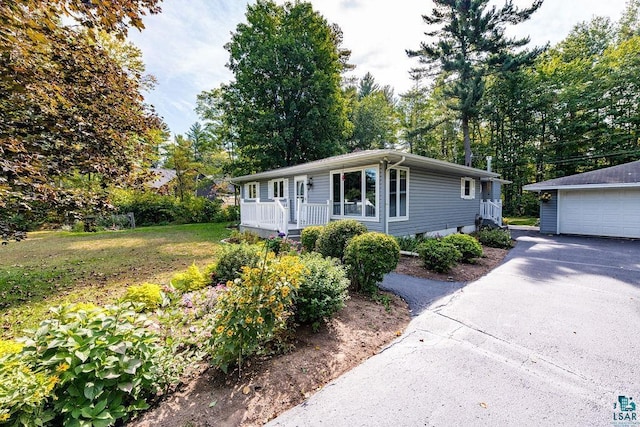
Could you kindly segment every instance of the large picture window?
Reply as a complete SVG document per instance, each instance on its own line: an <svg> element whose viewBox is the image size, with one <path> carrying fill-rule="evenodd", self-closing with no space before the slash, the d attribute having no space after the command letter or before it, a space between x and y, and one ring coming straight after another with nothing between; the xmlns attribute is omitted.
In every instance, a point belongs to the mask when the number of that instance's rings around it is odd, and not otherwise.
<svg viewBox="0 0 640 427"><path fill-rule="evenodd" d="M377 219L378 214L377 210L378 190L378 170L377 166L358 169L353 169L342 171L331 171L331 195L333 202L332 213L334 217L350 217L368 219Z"/></svg>
<svg viewBox="0 0 640 427"><path fill-rule="evenodd" d="M389 219L408 219L408 182L409 170L406 168L394 168L388 170L389 182L388 188L389 196Z"/></svg>

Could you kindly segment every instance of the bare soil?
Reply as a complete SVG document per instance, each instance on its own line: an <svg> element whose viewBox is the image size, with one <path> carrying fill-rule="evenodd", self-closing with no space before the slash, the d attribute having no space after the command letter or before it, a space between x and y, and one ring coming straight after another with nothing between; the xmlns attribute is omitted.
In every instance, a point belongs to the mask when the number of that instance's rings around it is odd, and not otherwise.
<svg viewBox="0 0 640 427"><path fill-rule="evenodd" d="M399 298L389 294L390 300L389 311L381 304L359 295L352 295L345 308L316 334L309 327L301 327L296 334L295 349L287 354L270 358L250 360L242 370L226 375L216 369L204 367L201 374L185 384L183 388L161 401L159 405L127 425L139 427L261 426L286 410L302 402L332 380L351 369L378 352L396 337L402 334L410 319L407 304Z"/></svg>
<svg viewBox="0 0 640 427"><path fill-rule="evenodd" d="M407 304L398 297L388 294L391 302L388 310L381 304L359 295L352 295L345 308L316 334L307 327L302 327L297 331L293 350L286 354L269 358L256 358L247 363L242 370L227 375L204 364L199 375L186 382L182 388L164 399L154 408L127 425L136 427L260 426L292 407L302 402L331 381L378 352L403 332L410 320ZM402 256L395 272L440 281L470 282L477 279L496 267L506 257L507 250L483 247L484 255L473 264L459 264L446 274L436 273L425 269L419 258Z"/></svg>

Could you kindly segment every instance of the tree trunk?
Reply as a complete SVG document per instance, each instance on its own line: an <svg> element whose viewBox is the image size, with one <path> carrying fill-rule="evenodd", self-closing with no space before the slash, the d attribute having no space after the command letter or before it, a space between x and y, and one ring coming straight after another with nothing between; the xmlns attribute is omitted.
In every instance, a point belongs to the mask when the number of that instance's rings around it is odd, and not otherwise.
<svg viewBox="0 0 640 427"><path fill-rule="evenodd" d="M470 141L469 124L469 118L463 113L462 120L462 127L464 139L465 161L465 166L471 167L472 160L471 145Z"/></svg>

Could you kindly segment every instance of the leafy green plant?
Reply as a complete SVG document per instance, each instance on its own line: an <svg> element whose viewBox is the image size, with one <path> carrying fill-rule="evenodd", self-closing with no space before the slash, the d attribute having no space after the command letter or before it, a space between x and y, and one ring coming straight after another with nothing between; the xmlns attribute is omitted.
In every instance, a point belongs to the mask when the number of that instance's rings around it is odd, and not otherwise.
<svg viewBox="0 0 640 427"><path fill-rule="evenodd" d="M241 365L243 359L256 353L269 341L286 329L287 319L291 316L295 293L300 286L301 277L306 271L299 257L287 255L277 259L271 254L256 267L243 267L241 277L228 283L227 290L221 293L218 298L215 321L210 344L212 355L212 363L227 372L229 366L236 364Z"/></svg>
<svg viewBox="0 0 640 427"><path fill-rule="evenodd" d="M506 249L510 249L513 245L510 233L508 230L494 229L481 229L476 235L479 242L484 245L490 247Z"/></svg>
<svg viewBox="0 0 640 427"><path fill-rule="evenodd" d="M311 252L315 250L317 241L325 226L308 226L302 230L300 238L303 248L307 252Z"/></svg>
<svg viewBox="0 0 640 427"><path fill-rule="evenodd" d="M237 230L233 230L230 236L225 240L229 243L240 244L244 243L249 244L254 244L258 243L261 239L259 235L250 231L245 230L241 232Z"/></svg>
<svg viewBox="0 0 640 427"><path fill-rule="evenodd" d="M337 258L343 260L345 249L350 239L356 236L367 232L367 227L353 219L349 219L332 222L325 226L317 240L317 251L324 256Z"/></svg>
<svg viewBox="0 0 640 427"><path fill-rule="evenodd" d="M184 272L177 273L171 278L171 283L178 291L186 292L201 289L207 286L208 282L205 276L194 263Z"/></svg>
<svg viewBox="0 0 640 427"><path fill-rule="evenodd" d="M344 307L348 296L349 281L345 270L338 260L333 258L325 258L317 253L308 253L301 258L306 270L301 277L301 284L295 299L296 313L296 320L301 323L312 325L315 331L319 327L321 322L331 317L337 312Z"/></svg>
<svg viewBox="0 0 640 427"><path fill-rule="evenodd" d="M130 304L102 308L86 304L63 306L52 308L53 318L45 321L25 340L21 355L24 361L33 361L35 372L41 370L57 378L53 387L54 399L47 403L59 417L59 424L105 426L127 419L132 413L149 408L147 401L177 376L178 371L182 368L168 349L164 347L158 335L149 329L146 317L133 311Z"/></svg>
<svg viewBox="0 0 640 427"><path fill-rule="evenodd" d="M426 268L442 273L450 271L453 266L462 258L461 252L452 244L436 239L426 239L418 248L418 253L422 259Z"/></svg>
<svg viewBox="0 0 640 427"><path fill-rule="evenodd" d="M130 302L136 304L136 311L151 311L156 309L163 303L164 297L160 285L149 283L144 283L139 285L133 285L128 287L122 299L122 302Z"/></svg>
<svg viewBox="0 0 640 427"><path fill-rule="evenodd" d="M416 252L417 248L422 241L424 241L424 238L418 238L410 236L403 236L401 237L395 237L396 240L400 248L400 250L410 252Z"/></svg>
<svg viewBox="0 0 640 427"><path fill-rule="evenodd" d="M382 233L374 232L369 232L353 237L349 242L345 250L344 260L348 268L348 273L351 280L351 283L356 291L372 295L376 293L377 289L377 284L381 282L385 274L393 270L398 264L400 253L400 249L395 239L391 236Z"/></svg>
<svg viewBox="0 0 640 427"><path fill-rule="evenodd" d="M452 234L442 238L443 242L452 244L460 251L463 262L468 263L472 262L476 258L481 257L483 253L482 247L478 241L472 236L464 234Z"/></svg>
<svg viewBox="0 0 640 427"><path fill-rule="evenodd" d="M254 267L258 265L261 255L261 248L256 245L239 244L241 245L231 244L233 245L226 245L221 248L218 260L213 264L207 267L206 272L212 283L219 283L224 284L241 276L243 266Z"/></svg>

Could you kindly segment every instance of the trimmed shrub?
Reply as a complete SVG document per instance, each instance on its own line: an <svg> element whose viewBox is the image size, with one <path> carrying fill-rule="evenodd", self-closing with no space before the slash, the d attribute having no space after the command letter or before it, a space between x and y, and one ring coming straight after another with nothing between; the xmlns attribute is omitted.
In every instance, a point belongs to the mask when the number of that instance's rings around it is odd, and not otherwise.
<svg viewBox="0 0 640 427"><path fill-rule="evenodd" d="M317 241L317 249L323 256L337 258L342 260L344 256L344 252L349 240L355 236L368 232L366 226L353 219L346 220L341 220L329 223L322 231Z"/></svg>
<svg viewBox="0 0 640 427"><path fill-rule="evenodd" d="M164 347L160 338L146 327L148 320L142 315L135 313L128 304L103 308L87 305L69 305L50 309L55 317L41 323L38 329L24 342L25 346L19 355L21 362L28 366L26 370L14 370L15 379L27 371L33 372L30 390L35 390L32 398L47 396L52 396L34 411L34 405L18 402L21 413L15 412L9 416L19 420L28 409L28 416L38 413L46 417L55 414L52 425L83 425L106 426L128 419L131 414L149 407L148 401L169 384L169 378L176 379L180 368L170 351ZM33 417L28 425L35 425Z"/></svg>
<svg viewBox="0 0 640 427"><path fill-rule="evenodd" d="M418 253L423 261L426 268L443 273L448 272L462 257L461 252L452 244L436 239L429 239L422 242L418 248Z"/></svg>
<svg viewBox="0 0 640 427"><path fill-rule="evenodd" d="M330 318L337 312L343 308L348 297L349 282L345 270L338 260L333 258L325 258L317 253L311 253L303 256L301 260L306 269L301 278L301 285L295 298L296 314L296 321L305 324L311 324L316 331L321 322Z"/></svg>
<svg viewBox="0 0 640 427"><path fill-rule="evenodd" d="M305 269L298 256L284 256L276 259L271 255L256 268L244 267L240 278L228 283L227 290L220 293L216 306L216 315L210 342L213 364L226 372L231 365L241 365L244 358L256 354L263 346L287 328L287 319L291 316L295 294L300 285L301 276L305 273Z"/></svg>
<svg viewBox="0 0 640 427"><path fill-rule="evenodd" d="M483 251L479 241L472 236L464 234L452 234L443 238L442 241L454 245L460 252L462 256L462 261L469 264L473 259L483 256Z"/></svg>
<svg viewBox="0 0 640 427"><path fill-rule="evenodd" d="M315 251L317 241L325 226L309 226L302 230L300 239L303 247L306 252L310 252Z"/></svg>
<svg viewBox="0 0 640 427"><path fill-rule="evenodd" d="M258 266L261 256L261 250L258 246L243 244L237 245L223 245L217 262L207 268L207 276L210 277L210 282L214 284L220 283L225 284L241 276L243 266L254 267Z"/></svg>
<svg viewBox="0 0 640 427"><path fill-rule="evenodd" d="M510 233L508 230L494 229L481 229L476 235L480 243L486 246L490 247L506 249L510 249L512 246L512 242Z"/></svg>
<svg viewBox="0 0 640 427"><path fill-rule="evenodd" d="M176 273L171 280L171 285L176 289L182 292L187 292L201 289L208 285L208 281L205 276L194 263L184 272Z"/></svg>
<svg viewBox="0 0 640 427"><path fill-rule="evenodd" d="M399 245L393 237L382 233L374 232L369 232L353 237L345 248L344 261L348 268L348 273L351 280L351 283L356 291L374 295L377 289L377 284L382 281L385 274L395 269L399 260L400 252Z"/></svg>
<svg viewBox="0 0 640 427"><path fill-rule="evenodd" d="M163 301L163 294L160 285L149 283L145 283L138 285L133 285L128 287L124 296L121 301L136 304L136 311L152 311L160 307Z"/></svg>

